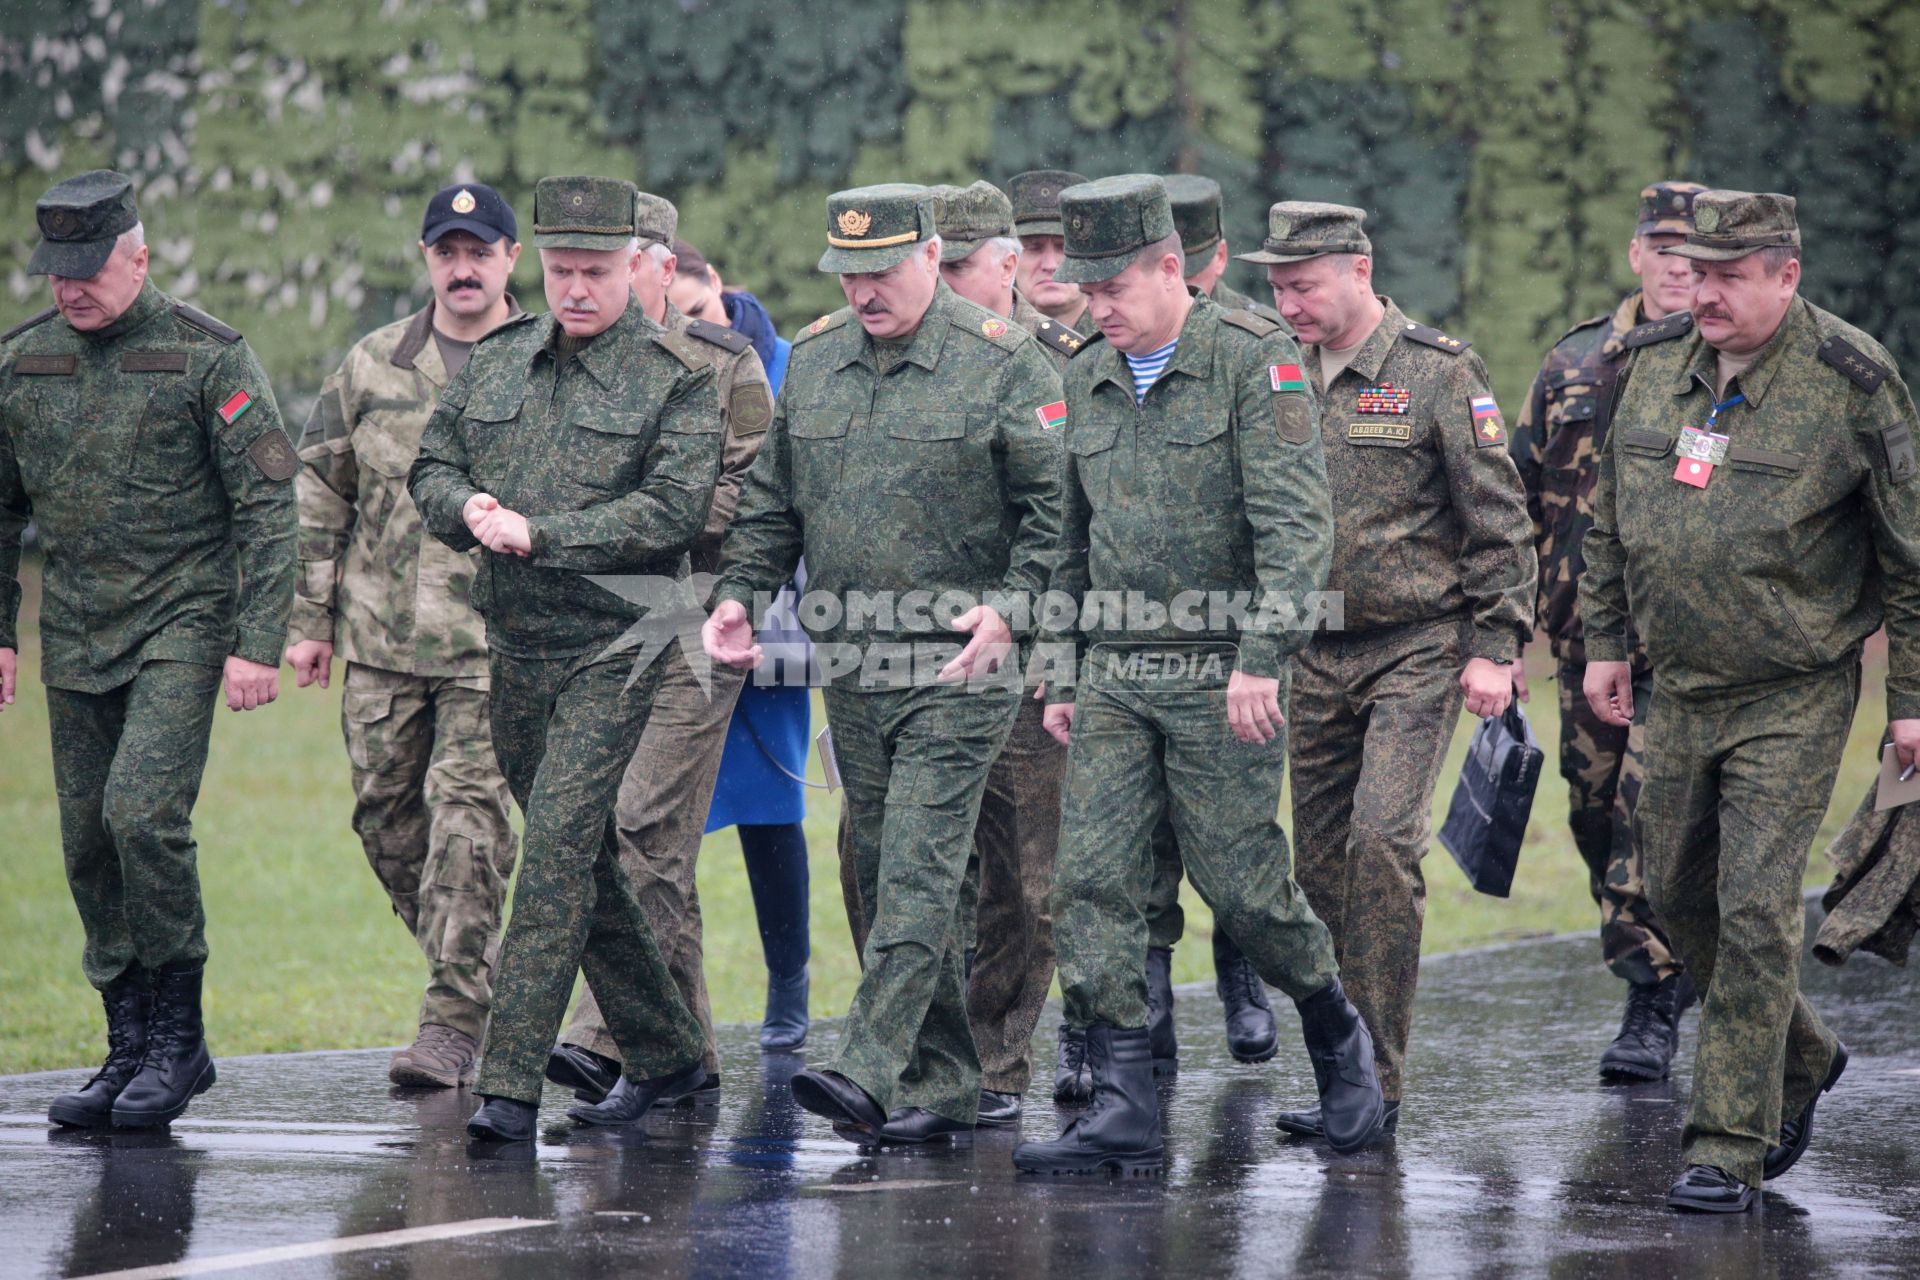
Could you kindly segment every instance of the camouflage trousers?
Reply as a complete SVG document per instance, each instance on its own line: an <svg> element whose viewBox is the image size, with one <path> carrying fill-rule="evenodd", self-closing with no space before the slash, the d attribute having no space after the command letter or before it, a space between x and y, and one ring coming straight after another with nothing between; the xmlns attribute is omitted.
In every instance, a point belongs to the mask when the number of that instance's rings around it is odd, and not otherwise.
<svg viewBox="0 0 1920 1280"><path fill-rule="evenodd" d="M1461 710L1466 620L1449 619L1352 635L1323 633L1296 657L1291 711L1294 815L1298 880L1331 932L1346 993L1371 1028L1382 1092L1389 1102L1401 1098L1404 1059L1411 1027L1425 909L1425 883L1421 864L1430 844L1432 796Z"/></svg>
<svg viewBox="0 0 1920 1280"><path fill-rule="evenodd" d="M349 662L345 674L341 715L355 797L352 826L393 908L415 938L429 965L418 1023L448 1026L479 1041L485 1034L502 914L517 852L509 817L507 787L495 761L488 719L486 679L417 676Z"/></svg>
<svg viewBox="0 0 1920 1280"><path fill-rule="evenodd" d="M704 1064L711 1073L719 1069L702 954L703 933L696 881L697 862L731 717L748 673L713 663L707 692L677 648L670 651L645 731L621 782L613 814L620 861L682 997L700 1023L706 1042ZM621 1055L589 984L561 1037L564 1041L617 1060Z"/></svg>
<svg viewBox="0 0 1920 1280"><path fill-rule="evenodd" d="M1643 860L1632 830L1632 815L1644 778L1645 713L1653 698L1651 673L1641 673L1634 681L1635 724L1626 729L1604 723L1593 712L1582 691L1584 665L1562 662L1558 669L1561 774L1570 786L1570 825L1577 848L1589 872L1590 893L1601 912L1601 936L1604 962L1615 975L1634 985L1653 985L1682 970L1660 921L1647 900Z"/></svg>
<svg viewBox="0 0 1920 1280"><path fill-rule="evenodd" d="M1777 1141L1782 1115L1796 1115L1815 1095L1831 1066L1837 1042L1798 990L1804 928L1802 886L1809 850L1829 802L1858 698L1859 668L1850 662L1823 673L1704 700L1675 698L1662 689L1654 699L1647 725L1647 778L1634 816L1648 868L1650 895L1703 996L1689 1109L1682 1136L1682 1161L1718 1166L1751 1185L1760 1186L1765 1151Z"/></svg>
<svg viewBox="0 0 1920 1280"><path fill-rule="evenodd" d="M476 1091L537 1104L542 1094L544 1069L566 1011L576 974L582 972L599 993L601 1007L631 1078L646 1079L680 1070L703 1055L702 1026L683 1001L619 860L612 813L620 782L639 744L669 651L633 680L632 657L538 659L508 657L496 649L490 655L494 749L525 821L522 863L495 979L493 1011Z"/></svg>
<svg viewBox="0 0 1920 1280"><path fill-rule="evenodd" d="M1239 941L1260 977L1298 1000L1323 989L1337 976L1332 940L1291 875L1287 837L1276 819L1286 766L1285 734L1263 745L1238 742L1228 726L1225 688L1162 690L1112 677L1079 687L1066 782L1054 897L1058 961L1068 1023L1138 1029L1147 1019L1145 966L1148 932L1145 910L1155 877L1151 834L1164 816L1170 821L1190 880L1219 923Z"/></svg>
<svg viewBox="0 0 1920 1280"><path fill-rule="evenodd" d="M850 1007L839 1051L829 1066L866 1090L886 1111L917 1106L969 1125L976 1117L982 1070L968 1019L958 903L989 772L1009 736L1021 694L1015 689L935 685L848 693L829 686L824 695L848 811L850 863L864 937L862 977Z"/></svg>
<svg viewBox="0 0 1920 1280"><path fill-rule="evenodd" d="M148 661L123 686L98 694L48 687L46 693L66 876L84 931L83 969L89 983L101 990L126 974L143 983L150 972L168 964L204 961L208 954L191 816L201 786L221 674L220 668L179 661Z"/></svg>

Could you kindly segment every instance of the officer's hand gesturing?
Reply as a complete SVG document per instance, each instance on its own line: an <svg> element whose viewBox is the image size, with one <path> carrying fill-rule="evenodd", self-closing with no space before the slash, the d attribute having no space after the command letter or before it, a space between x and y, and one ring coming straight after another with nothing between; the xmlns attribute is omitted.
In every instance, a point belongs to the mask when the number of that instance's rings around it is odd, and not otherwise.
<svg viewBox="0 0 1920 1280"><path fill-rule="evenodd" d="M1486 658L1475 657L1468 660L1459 679L1465 695L1465 710L1478 717L1498 716L1505 713L1514 695L1513 667L1494 663Z"/></svg>
<svg viewBox="0 0 1920 1280"><path fill-rule="evenodd" d="M1630 726L1634 713L1631 668L1627 661L1597 661L1586 664L1583 679L1583 693L1595 715L1604 723L1620 727Z"/></svg>
<svg viewBox="0 0 1920 1280"><path fill-rule="evenodd" d="M1901 719L1890 721L1889 730L1900 764L1904 768L1913 764L1920 755L1920 719ZM10 675L7 687L11 688ZM6 652L0 649L0 656Z"/></svg>
<svg viewBox="0 0 1920 1280"><path fill-rule="evenodd" d="M1075 703L1048 703L1043 710L1043 728L1064 746L1070 745L1071 731L1075 714Z"/></svg>
<svg viewBox="0 0 1920 1280"><path fill-rule="evenodd" d="M17 650L9 647L0 647L0 711L15 701Z"/></svg>
<svg viewBox="0 0 1920 1280"><path fill-rule="evenodd" d="M278 667L257 663L236 655L230 655L224 660L223 675L228 708L235 711L251 710L276 700L278 690Z"/></svg>
<svg viewBox="0 0 1920 1280"><path fill-rule="evenodd" d="M702 644L708 657L725 665L750 670L759 666L763 656L762 647L754 642L754 634L747 611L739 601L723 600L718 604L702 627Z"/></svg>
<svg viewBox="0 0 1920 1280"><path fill-rule="evenodd" d="M1237 739L1243 742L1264 744L1272 740L1286 724L1278 700L1279 682L1277 678L1253 676L1236 669L1229 678L1227 694L1228 722Z"/></svg>
<svg viewBox="0 0 1920 1280"><path fill-rule="evenodd" d="M285 653L285 660L295 671L297 687L304 688L316 682L323 688L329 687L333 646L329 641L303 640L289 646Z"/></svg>
<svg viewBox="0 0 1920 1280"><path fill-rule="evenodd" d="M985 605L979 605L953 619L949 626L956 631L972 631L973 637L957 656L943 667L937 675L938 681L949 682L979 674L990 674L996 672L1012 651L1012 638L1010 628L995 610Z"/></svg>

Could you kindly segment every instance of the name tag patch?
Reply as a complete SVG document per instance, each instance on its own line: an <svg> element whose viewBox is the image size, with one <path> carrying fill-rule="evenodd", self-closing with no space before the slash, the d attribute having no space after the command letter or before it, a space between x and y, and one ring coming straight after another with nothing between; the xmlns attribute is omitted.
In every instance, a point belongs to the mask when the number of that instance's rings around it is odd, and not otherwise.
<svg viewBox="0 0 1920 1280"><path fill-rule="evenodd" d="M77 368L77 358L71 354L59 355L22 355L15 358L14 373L20 376L74 376Z"/></svg>
<svg viewBox="0 0 1920 1280"><path fill-rule="evenodd" d="M1345 434L1349 440L1380 440L1396 442L1410 442L1412 434L1412 424L1408 422L1374 422L1350 423Z"/></svg>

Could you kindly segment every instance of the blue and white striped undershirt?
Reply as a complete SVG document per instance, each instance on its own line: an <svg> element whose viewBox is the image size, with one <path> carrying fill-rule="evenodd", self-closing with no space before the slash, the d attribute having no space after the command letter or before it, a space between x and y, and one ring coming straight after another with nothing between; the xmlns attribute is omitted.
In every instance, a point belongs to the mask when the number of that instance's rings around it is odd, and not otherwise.
<svg viewBox="0 0 1920 1280"><path fill-rule="evenodd" d="M1163 374L1177 345L1177 339L1154 351L1143 355L1123 354L1131 370L1135 386L1136 402L1142 402L1147 391Z"/></svg>

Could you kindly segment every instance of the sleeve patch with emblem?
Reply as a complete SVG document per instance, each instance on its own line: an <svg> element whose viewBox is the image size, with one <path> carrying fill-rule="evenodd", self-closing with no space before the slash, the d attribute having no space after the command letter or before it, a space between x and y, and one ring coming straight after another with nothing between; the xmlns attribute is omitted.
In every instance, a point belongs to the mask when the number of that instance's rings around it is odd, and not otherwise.
<svg viewBox="0 0 1920 1280"><path fill-rule="evenodd" d="M1310 400L1303 394L1288 394L1276 398L1274 402L1276 427L1281 439L1289 444L1300 445L1309 443L1313 436L1313 417Z"/></svg>
<svg viewBox="0 0 1920 1280"><path fill-rule="evenodd" d="M218 408L217 413L225 424L231 425L247 412L255 402L248 392L242 390L236 392Z"/></svg>
<svg viewBox="0 0 1920 1280"><path fill-rule="evenodd" d="M1036 411L1043 430L1052 430L1063 426L1067 420L1067 405L1063 399L1040 407Z"/></svg>
<svg viewBox="0 0 1920 1280"><path fill-rule="evenodd" d="M1269 365L1270 382L1273 391L1280 393L1296 392L1304 394L1308 390L1301 367L1297 364Z"/></svg>
<svg viewBox="0 0 1920 1280"><path fill-rule="evenodd" d="M771 421L771 404L766 388L758 382L748 381L734 387L729 398L729 408L734 430L739 433L750 434L764 431Z"/></svg>
<svg viewBox="0 0 1920 1280"><path fill-rule="evenodd" d="M268 480L278 482L290 479L298 468L298 457L284 429L276 427L260 435L248 448L248 455L258 469Z"/></svg>
<svg viewBox="0 0 1920 1280"><path fill-rule="evenodd" d="M1885 456L1891 482L1896 485L1903 485L1912 479L1916 472L1916 457L1910 428L1902 422L1881 433L1879 437Z"/></svg>
<svg viewBox="0 0 1920 1280"><path fill-rule="evenodd" d="M1486 447L1503 444L1506 440L1506 430L1494 397L1489 395L1472 397L1470 403L1476 447Z"/></svg>

